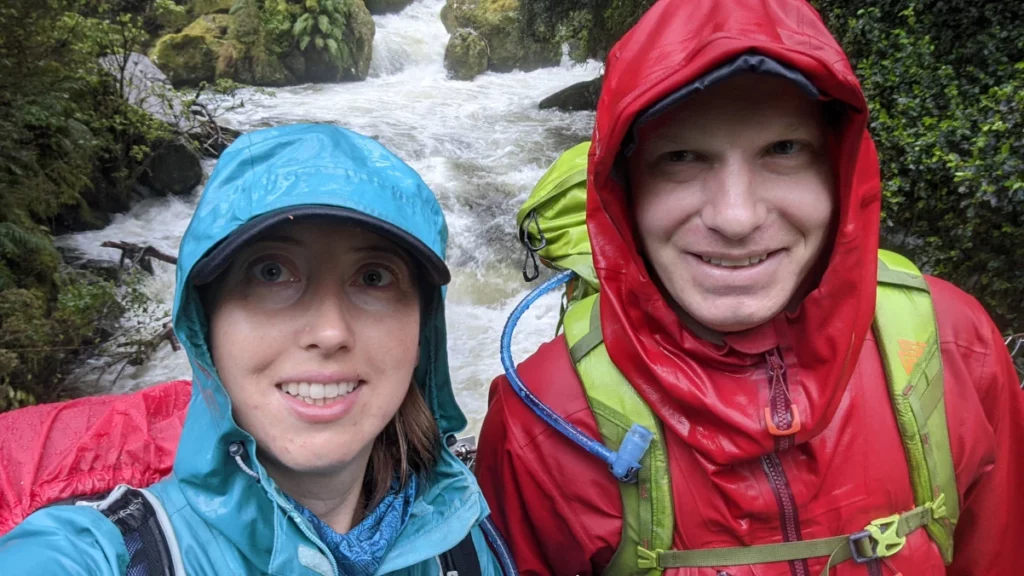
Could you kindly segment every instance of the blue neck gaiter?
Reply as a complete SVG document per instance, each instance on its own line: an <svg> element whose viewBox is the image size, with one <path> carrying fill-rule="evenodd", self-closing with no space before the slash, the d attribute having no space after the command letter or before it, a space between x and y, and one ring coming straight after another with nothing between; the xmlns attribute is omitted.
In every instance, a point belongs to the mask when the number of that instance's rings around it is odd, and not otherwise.
<svg viewBox="0 0 1024 576"><path fill-rule="evenodd" d="M391 490L375 509L366 515L360 523L345 534L339 534L314 514L296 502L296 507L300 514L310 522L320 539L331 552L336 561L340 574L347 576L373 576L382 563L388 552L409 519L417 491L416 476L409 477L406 487L400 490L396 480Z"/></svg>

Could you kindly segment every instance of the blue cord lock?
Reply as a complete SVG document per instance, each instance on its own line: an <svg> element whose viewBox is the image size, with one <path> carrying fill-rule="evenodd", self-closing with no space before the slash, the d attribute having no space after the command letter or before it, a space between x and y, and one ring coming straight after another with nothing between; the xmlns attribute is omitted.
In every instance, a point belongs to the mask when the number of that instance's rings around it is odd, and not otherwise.
<svg viewBox="0 0 1024 576"><path fill-rule="evenodd" d="M614 476L621 481L631 483L637 481L637 474L641 466L640 461L646 452L653 438L653 433L635 422L627 433L610 463L610 468Z"/></svg>

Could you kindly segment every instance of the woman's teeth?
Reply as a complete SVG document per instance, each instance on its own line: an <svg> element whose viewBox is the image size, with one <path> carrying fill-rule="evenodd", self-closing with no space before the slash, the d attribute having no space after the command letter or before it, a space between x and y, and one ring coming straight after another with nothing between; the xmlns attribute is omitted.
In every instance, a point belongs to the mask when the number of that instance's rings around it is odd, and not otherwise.
<svg viewBox="0 0 1024 576"><path fill-rule="evenodd" d="M321 383L294 382L278 385L281 390L312 405L323 406L349 394L357 387L358 382L342 382L325 384Z"/></svg>
<svg viewBox="0 0 1024 576"><path fill-rule="evenodd" d="M717 266L728 267L742 267L756 264L764 260L768 257L768 254L764 254L748 258L734 259L721 259L702 256L703 261Z"/></svg>

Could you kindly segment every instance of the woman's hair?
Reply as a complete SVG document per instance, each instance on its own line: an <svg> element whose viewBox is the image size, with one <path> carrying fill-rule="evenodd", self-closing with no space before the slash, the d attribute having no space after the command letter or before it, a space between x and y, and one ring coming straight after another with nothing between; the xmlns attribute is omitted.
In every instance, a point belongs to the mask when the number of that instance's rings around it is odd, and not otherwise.
<svg viewBox="0 0 1024 576"><path fill-rule="evenodd" d="M401 488L405 487L411 474L423 477L427 475L437 462L440 446L440 434L435 420L417 384L413 381L397 413L375 440L363 482L363 500L366 504L364 511L373 510L391 490L393 482L398 481Z"/></svg>
<svg viewBox="0 0 1024 576"><path fill-rule="evenodd" d="M390 491L393 482L398 481L400 489L405 487L410 474L422 477L427 476L437 462L440 449L440 433L435 418L414 378L399 410L381 433L375 439L362 485L363 500L366 504L364 511L372 511ZM413 278L420 295L420 334L432 321L440 299L440 290L426 288L422 269L418 266L413 266Z"/></svg>

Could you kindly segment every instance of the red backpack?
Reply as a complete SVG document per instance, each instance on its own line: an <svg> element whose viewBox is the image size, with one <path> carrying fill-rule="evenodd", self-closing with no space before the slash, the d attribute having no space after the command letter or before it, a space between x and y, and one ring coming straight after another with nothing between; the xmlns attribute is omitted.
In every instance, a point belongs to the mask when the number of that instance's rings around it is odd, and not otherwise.
<svg viewBox="0 0 1024 576"><path fill-rule="evenodd" d="M185 379L157 385L131 394L88 397L66 402L28 407L0 415L0 536L4 535L34 511L44 506L80 497L106 493L122 483L141 488L154 483L170 473L191 395L191 383Z"/></svg>

